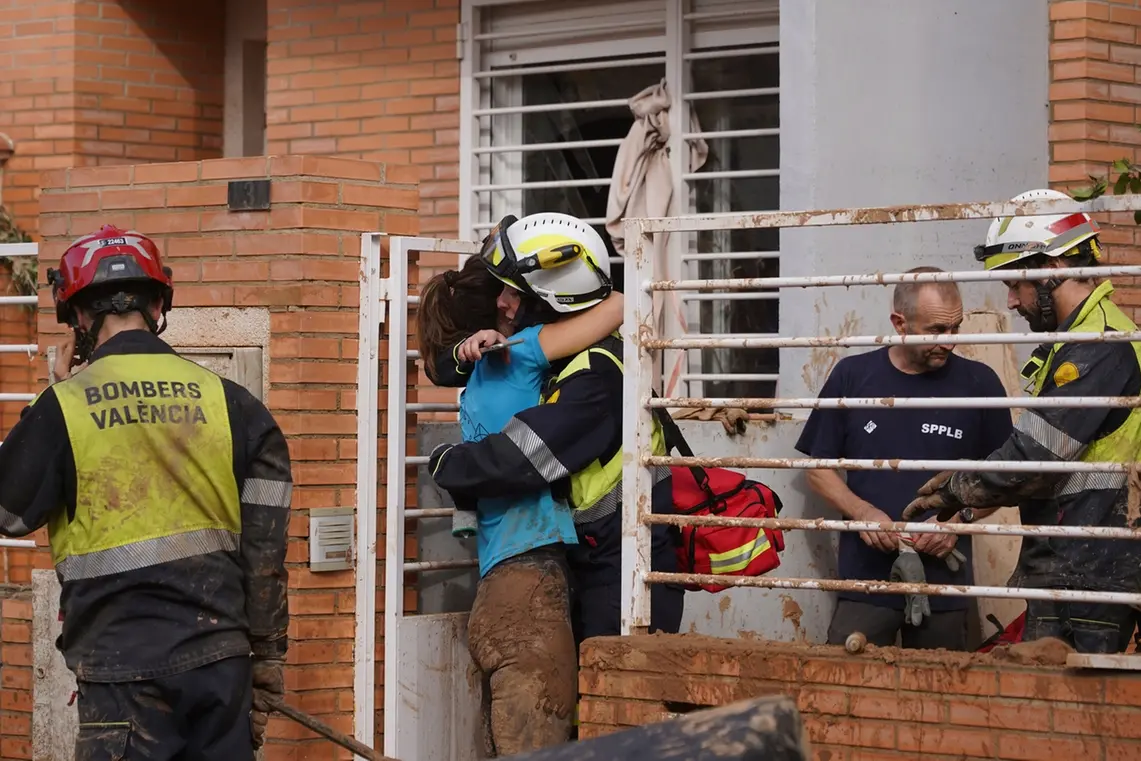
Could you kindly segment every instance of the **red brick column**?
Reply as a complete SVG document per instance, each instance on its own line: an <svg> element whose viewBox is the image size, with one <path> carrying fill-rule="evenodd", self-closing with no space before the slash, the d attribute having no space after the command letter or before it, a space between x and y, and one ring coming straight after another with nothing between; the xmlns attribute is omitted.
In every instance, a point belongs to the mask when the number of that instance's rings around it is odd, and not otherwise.
<svg viewBox="0 0 1141 761"><path fill-rule="evenodd" d="M416 234L418 197L413 171L375 163L310 156L274 157L62 170L46 176L42 199L42 269L54 265L72 238L109 222L154 236L175 274L175 309L193 307L259 307L268 310L271 329L267 404L289 437L295 483L289 554L291 615L289 663L286 675L289 702L343 731L352 732L353 691L354 571L311 573L307 566L310 511L356 504L356 417L360 232ZM331 745L289 721L275 717L270 724L271 745L267 759L341 758ZM269 178L272 204L268 211L230 212L226 207L228 180ZM50 294L42 289L39 327L43 346L55 343L61 332L50 309ZM382 391L378 399L383 410L387 397Z"/></svg>
<svg viewBox="0 0 1141 761"><path fill-rule="evenodd" d="M1121 157L1137 162L1141 136L1141 27L1141 5L1135 0L1052 0L1050 9L1051 119L1049 134L1051 154L1050 185L1064 189L1089 184L1089 176L1109 176L1112 162ZM1103 234L1112 264L1141 264L1141 230L1129 214L1106 215L1101 221L1107 225ZM1116 301L1137 320L1141 318L1141 288L1131 278L1118 278Z"/></svg>

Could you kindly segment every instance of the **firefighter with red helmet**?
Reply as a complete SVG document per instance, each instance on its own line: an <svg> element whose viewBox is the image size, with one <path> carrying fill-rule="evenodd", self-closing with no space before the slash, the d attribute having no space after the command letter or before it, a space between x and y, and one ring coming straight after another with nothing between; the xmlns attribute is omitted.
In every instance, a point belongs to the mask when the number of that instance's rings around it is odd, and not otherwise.
<svg viewBox="0 0 1141 761"><path fill-rule="evenodd" d="M285 559L292 480L287 442L269 411L249 391L183 358L158 337L173 302L172 278L153 241L138 233L109 226L74 241L48 276L60 321L74 330L56 365L58 379L29 405L0 448L0 535L23 536L47 525L53 564L61 584L62 635L56 643L77 679L79 725L75 759L251 759L262 742L270 700L282 694L288 618Z"/></svg>

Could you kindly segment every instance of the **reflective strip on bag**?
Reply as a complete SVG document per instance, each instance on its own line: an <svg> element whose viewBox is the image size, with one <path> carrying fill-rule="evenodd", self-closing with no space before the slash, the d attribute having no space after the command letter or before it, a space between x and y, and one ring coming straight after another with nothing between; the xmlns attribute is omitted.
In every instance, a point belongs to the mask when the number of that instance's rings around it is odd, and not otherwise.
<svg viewBox="0 0 1141 761"><path fill-rule="evenodd" d="M709 553L710 566L712 574L730 574L744 570L756 559L771 548L771 544L767 535L764 531L760 531L751 542L728 551L721 553Z"/></svg>

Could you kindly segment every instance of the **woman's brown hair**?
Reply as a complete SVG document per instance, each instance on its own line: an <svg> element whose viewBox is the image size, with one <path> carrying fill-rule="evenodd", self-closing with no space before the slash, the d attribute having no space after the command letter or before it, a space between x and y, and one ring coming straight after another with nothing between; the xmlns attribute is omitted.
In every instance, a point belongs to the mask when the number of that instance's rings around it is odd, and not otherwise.
<svg viewBox="0 0 1141 761"><path fill-rule="evenodd" d="M497 298L503 287L502 283L490 273L479 257L471 257L459 271L450 270L432 277L422 290L417 317L417 323L420 351L426 373L433 382L437 380L434 376L436 360L442 352L450 352L455 345L467 337L481 330L498 328Z"/></svg>

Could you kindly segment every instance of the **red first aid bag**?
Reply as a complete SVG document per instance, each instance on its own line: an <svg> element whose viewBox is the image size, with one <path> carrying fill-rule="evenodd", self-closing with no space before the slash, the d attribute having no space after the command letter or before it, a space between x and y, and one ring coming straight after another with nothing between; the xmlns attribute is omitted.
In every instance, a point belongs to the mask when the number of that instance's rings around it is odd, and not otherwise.
<svg viewBox="0 0 1141 761"><path fill-rule="evenodd" d="M760 576L780 565L779 553L784 549L783 533L778 529L692 525L680 527L681 541L676 549L680 572L732 576ZM741 472L720 468L671 466L674 512L682 515L757 518L776 518L783 507L779 496L764 484L747 478ZM692 457L693 453L676 423L665 410L658 410L666 437L667 451L676 448L681 456ZM685 587L693 591L719 592L730 587L716 584L690 584Z"/></svg>

